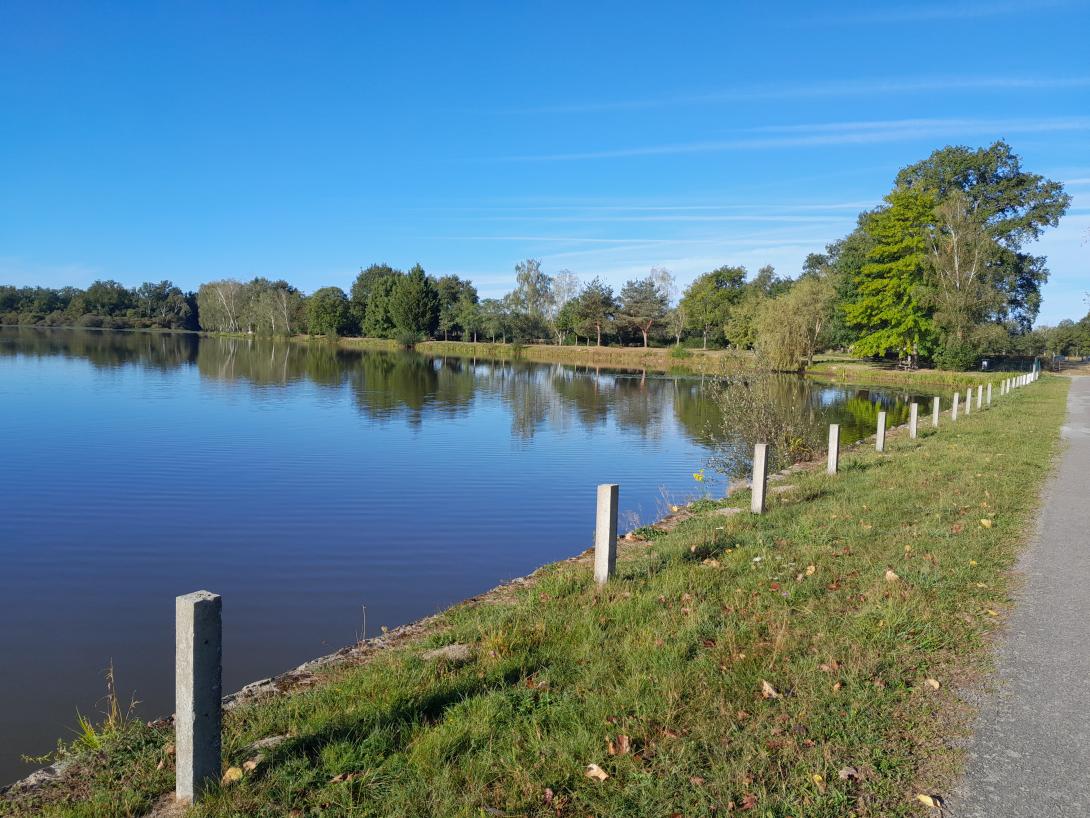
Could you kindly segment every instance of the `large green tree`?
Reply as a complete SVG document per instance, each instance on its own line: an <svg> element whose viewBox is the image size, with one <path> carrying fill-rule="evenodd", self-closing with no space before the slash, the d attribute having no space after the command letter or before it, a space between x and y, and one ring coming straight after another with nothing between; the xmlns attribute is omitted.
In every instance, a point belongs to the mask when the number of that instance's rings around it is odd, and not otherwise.
<svg viewBox="0 0 1090 818"><path fill-rule="evenodd" d="M897 189L915 189L930 192L936 203L945 202L955 191L964 194L964 210L996 242L997 250L988 261L988 275L994 288L1004 296L1002 303L992 310L991 318L998 321L1009 320L1028 331L1039 311L1041 287L1048 277L1045 259L1024 252L1025 243L1038 239L1045 228L1056 226L1070 204L1070 196L1064 192L1062 184L1023 170L1020 158L1004 140L985 148L972 149L962 146L949 146L935 151L926 159L902 169L895 180Z"/></svg>
<svg viewBox="0 0 1090 818"><path fill-rule="evenodd" d="M731 345L743 349L751 349L756 345L758 338L758 324L762 311L767 300L783 294L791 288L791 280L779 276L771 265L764 265L757 273L752 280L746 283L739 298L731 305L723 328L724 336Z"/></svg>
<svg viewBox="0 0 1090 818"><path fill-rule="evenodd" d="M852 346L854 353L863 356L883 355L892 351L914 363L920 354L929 354L934 344L935 330L930 311L923 302L929 281L927 230L933 219L935 200L931 191L908 188L896 189L886 197L886 205L870 214L864 221L863 228L873 243L863 264L855 275L855 298L844 307L845 321L860 333Z"/></svg>
<svg viewBox="0 0 1090 818"><path fill-rule="evenodd" d="M372 265L360 271L353 283L350 292L351 309L358 323L363 324L365 320L367 305L372 293L379 282L387 278L400 276L401 272L386 263Z"/></svg>
<svg viewBox="0 0 1090 818"><path fill-rule="evenodd" d="M392 316L391 305L393 294L403 275L393 275L382 277L374 282L370 289L361 329L362 336L374 338L392 338L396 331L396 327Z"/></svg>
<svg viewBox="0 0 1090 818"><path fill-rule="evenodd" d="M418 263L404 276L399 279L390 297L390 315L398 331L417 336L430 336L435 333L439 319L439 295L433 283Z"/></svg>
<svg viewBox="0 0 1090 818"><path fill-rule="evenodd" d="M629 280L620 291L618 312L621 320L639 329L642 335L644 348L649 345L649 334L653 325L664 318L669 308L669 297L660 285L659 281L653 273L642 279Z"/></svg>
<svg viewBox="0 0 1090 818"><path fill-rule="evenodd" d="M685 316L687 326L702 333L703 341L703 348L707 349L708 335L713 329L723 327L726 323L730 309L742 296L746 273L745 267L724 265L695 279L685 291L679 305Z"/></svg>
<svg viewBox="0 0 1090 818"><path fill-rule="evenodd" d="M464 339L466 328L459 320L460 304L463 300L468 300L475 304L479 299L476 287L468 280L460 278L456 275L446 275L435 280L435 286L439 299L439 314L438 327L444 338L448 338L450 331L461 330Z"/></svg>
<svg viewBox="0 0 1090 818"><path fill-rule="evenodd" d="M588 282L576 300L576 313L580 325L585 328L584 334L589 337L591 330L595 333L597 346L601 346L602 335L613 319L617 311L617 304L611 287L595 277L592 281Z"/></svg>
<svg viewBox="0 0 1090 818"><path fill-rule="evenodd" d="M326 287L318 290L306 300L306 313L309 333L317 335L338 336L346 333L351 327L352 318L347 295L339 287Z"/></svg>

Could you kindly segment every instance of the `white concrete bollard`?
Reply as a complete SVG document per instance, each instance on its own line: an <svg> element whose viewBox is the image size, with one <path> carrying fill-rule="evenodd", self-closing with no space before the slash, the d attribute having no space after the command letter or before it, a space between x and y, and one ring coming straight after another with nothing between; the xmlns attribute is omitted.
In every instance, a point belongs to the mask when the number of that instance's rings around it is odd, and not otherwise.
<svg viewBox="0 0 1090 818"><path fill-rule="evenodd" d="M914 402L910 404L909 431L909 435L911 439L917 438L918 430L918 404Z"/></svg>
<svg viewBox="0 0 1090 818"><path fill-rule="evenodd" d="M951 419L956 422L958 416L960 393L956 392L953 398L951 411L952 415Z"/></svg>
<svg viewBox="0 0 1090 818"><path fill-rule="evenodd" d="M221 774L222 620L221 596L205 591L199 591L176 598L176 712L175 716L176 778L176 800L187 804L199 801L207 788L219 782Z"/></svg>
<svg viewBox="0 0 1090 818"><path fill-rule="evenodd" d="M752 488L751 497L751 513L762 514L765 509L765 497L767 485L767 465L768 445L764 443L757 443L754 448L752 477L751 484Z"/></svg>
<svg viewBox="0 0 1090 818"><path fill-rule="evenodd" d="M987 386L986 395L986 405L990 407L992 402L992 385L990 382Z"/></svg>
<svg viewBox="0 0 1090 818"><path fill-rule="evenodd" d="M972 388L968 388L965 396L964 405L964 412L967 417L971 414L972 406Z"/></svg>
<svg viewBox="0 0 1090 818"><path fill-rule="evenodd" d="M830 476L838 473L839 451L839 443L840 433L839 424L830 424L828 436L828 449L827 472Z"/></svg>
<svg viewBox="0 0 1090 818"><path fill-rule="evenodd" d="M978 385L977 390L977 409L979 410L983 408L983 385Z"/></svg>
<svg viewBox="0 0 1090 818"><path fill-rule="evenodd" d="M594 559L594 580L599 585L604 585L615 572L617 544L619 484L600 484L597 489L597 504Z"/></svg>
<svg viewBox="0 0 1090 818"><path fill-rule="evenodd" d="M878 414L877 423L876 446L876 451L883 452L885 448L886 422L886 412L881 410Z"/></svg>
<svg viewBox="0 0 1090 818"><path fill-rule="evenodd" d="M934 396L932 403L932 426L935 428L939 427L941 407L941 401L939 396Z"/></svg>

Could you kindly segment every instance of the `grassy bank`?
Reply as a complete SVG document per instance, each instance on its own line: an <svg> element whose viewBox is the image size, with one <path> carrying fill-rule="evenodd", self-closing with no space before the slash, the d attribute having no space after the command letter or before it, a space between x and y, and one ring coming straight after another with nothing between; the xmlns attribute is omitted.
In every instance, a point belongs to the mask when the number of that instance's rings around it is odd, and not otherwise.
<svg viewBox="0 0 1090 818"><path fill-rule="evenodd" d="M932 386L945 385L955 387L998 381L1015 373L968 371L948 371L924 368L908 371L898 368L892 364L858 360L834 355L819 356L807 371L807 375L816 379L856 384L861 383Z"/></svg>
<svg viewBox="0 0 1090 818"><path fill-rule="evenodd" d="M712 375L723 374L729 366L730 353L722 350L683 350L680 356L670 347L664 348L563 346L540 344L518 346L500 343L466 343L455 341L430 341L417 344L415 350L428 355L476 358L488 360L520 360L607 368L646 369L654 371ZM952 372L930 369L904 371L892 365L829 355L820 357L806 374L818 379L856 384L921 385L958 387L1001 378L997 373L969 372ZM394 349L397 344L381 340L348 338L339 340L342 345L353 348Z"/></svg>
<svg viewBox="0 0 1090 818"><path fill-rule="evenodd" d="M1046 376L1037 384L996 399L994 407L909 440L902 429L892 432L884 456L865 449L843 453L841 474L830 479L818 469L791 476L764 516L718 513L726 506L748 506L746 495L694 504L668 532L650 528L622 548L616 580L597 592L587 559L546 566L528 582L452 609L434 620L421 637L320 672L315 684L229 712L225 722L225 764L238 768L257 755L251 744L271 736L288 736L238 781L220 786L193 816L642 816L751 814L758 816L926 815L917 793L941 793L959 767L959 755L943 739L962 730L966 714L954 691L988 667L989 641L1008 603L1011 564L1027 535L1064 415L1067 379ZM32 799L0 799L0 815L138 816L173 786L172 731L133 723L103 738L100 751L82 753L74 782L48 786ZM425 650L454 643L469 647L464 659L424 658ZM587 777L591 763L607 777Z"/></svg>

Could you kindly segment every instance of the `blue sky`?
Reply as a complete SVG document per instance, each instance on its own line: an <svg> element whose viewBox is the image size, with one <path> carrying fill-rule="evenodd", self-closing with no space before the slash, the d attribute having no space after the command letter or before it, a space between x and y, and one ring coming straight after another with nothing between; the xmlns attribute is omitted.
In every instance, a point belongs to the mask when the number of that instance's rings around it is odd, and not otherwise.
<svg viewBox="0 0 1090 818"><path fill-rule="evenodd" d="M216 277L282 276L308 291L331 283L347 288L360 267L377 261L469 276L486 296L509 290L517 260L538 256L549 273L567 268L586 280L598 274L616 285L657 265L669 268L682 284L719 264L772 265L794 276L804 256L851 230L858 210L878 204L899 168L946 144L982 145L1005 137L1032 170L1065 182L1075 199L1069 215L1036 248L1051 258L1041 324L1085 315L1090 278L1090 3L1055 0L919 3L672 3L65 3L7 0L0 5L0 282L84 285L101 276L132 284L168 277L187 289Z"/></svg>

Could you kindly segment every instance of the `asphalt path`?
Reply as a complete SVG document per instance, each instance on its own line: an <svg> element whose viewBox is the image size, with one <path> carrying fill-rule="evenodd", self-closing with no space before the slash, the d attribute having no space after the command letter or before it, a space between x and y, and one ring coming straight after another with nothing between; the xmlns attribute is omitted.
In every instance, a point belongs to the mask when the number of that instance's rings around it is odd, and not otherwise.
<svg viewBox="0 0 1090 818"><path fill-rule="evenodd" d="M965 776L946 804L946 814L955 818L1024 818L1031 816L1085 818L1090 815L1090 377L1075 377L1068 397L1068 415L1062 430L1064 448L1056 472L1044 489L1036 534L1019 561L1018 571L1024 581L998 648L998 675L981 700Z"/></svg>

